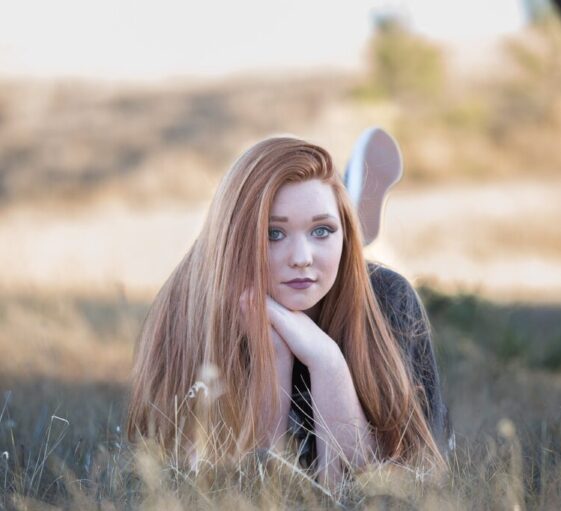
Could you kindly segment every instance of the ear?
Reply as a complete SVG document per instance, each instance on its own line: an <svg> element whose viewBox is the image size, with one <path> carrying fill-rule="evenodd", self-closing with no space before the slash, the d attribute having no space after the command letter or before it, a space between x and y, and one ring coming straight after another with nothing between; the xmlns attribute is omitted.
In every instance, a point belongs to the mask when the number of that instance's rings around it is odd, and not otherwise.
<svg viewBox="0 0 561 511"><path fill-rule="evenodd" d="M395 140L381 128L371 127L361 134L356 143L345 171L344 182L353 203L357 210L364 236L363 245L368 245L377 237L380 229L382 211L387 192L401 178L403 171L401 153Z"/></svg>

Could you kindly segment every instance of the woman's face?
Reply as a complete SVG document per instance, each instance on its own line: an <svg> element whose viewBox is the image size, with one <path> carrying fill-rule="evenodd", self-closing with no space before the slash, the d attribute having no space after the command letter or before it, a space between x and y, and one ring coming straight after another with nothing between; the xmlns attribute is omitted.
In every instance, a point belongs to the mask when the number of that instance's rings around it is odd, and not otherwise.
<svg viewBox="0 0 561 511"><path fill-rule="evenodd" d="M278 191L273 201L269 221L269 246L270 286L269 294L280 304L293 311L307 311L313 318L314 314L311 310L330 290L336 279L343 246L343 232L335 196L331 186L317 179L312 179L304 182L284 184ZM296 279L310 279L304 283L290 282Z"/></svg>

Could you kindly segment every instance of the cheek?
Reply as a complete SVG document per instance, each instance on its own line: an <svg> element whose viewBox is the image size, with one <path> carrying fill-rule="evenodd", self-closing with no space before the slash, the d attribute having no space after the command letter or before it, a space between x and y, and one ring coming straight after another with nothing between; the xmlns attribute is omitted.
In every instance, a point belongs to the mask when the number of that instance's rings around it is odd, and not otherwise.
<svg viewBox="0 0 561 511"><path fill-rule="evenodd" d="M337 239L333 239L330 245L324 253L324 260L325 270L332 274L336 274L338 270L341 258L342 252L342 237Z"/></svg>

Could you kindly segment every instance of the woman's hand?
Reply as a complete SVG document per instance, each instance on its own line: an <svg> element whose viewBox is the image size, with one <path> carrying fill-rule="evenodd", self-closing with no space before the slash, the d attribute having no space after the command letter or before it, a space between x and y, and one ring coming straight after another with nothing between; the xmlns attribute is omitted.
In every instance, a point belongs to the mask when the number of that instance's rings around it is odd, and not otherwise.
<svg viewBox="0 0 561 511"><path fill-rule="evenodd" d="M267 294L266 306L270 324L270 334L277 357L288 358L295 356L310 369L330 366L335 363L341 363L342 353L336 343L303 312L297 311L291 311L280 304ZM246 289L240 298L240 306L244 317L247 318L249 313L250 291Z"/></svg>
<svg viewBox="0 0 561 511"><path fill-rule="evenodd" d="M269 318L274 331L278 334L294 355L311 370L315 368L328 367L341 362L342 353L336 343L310 318L304 312L296 311L291 311L277 302L268 295L266 303Z"/></svg>

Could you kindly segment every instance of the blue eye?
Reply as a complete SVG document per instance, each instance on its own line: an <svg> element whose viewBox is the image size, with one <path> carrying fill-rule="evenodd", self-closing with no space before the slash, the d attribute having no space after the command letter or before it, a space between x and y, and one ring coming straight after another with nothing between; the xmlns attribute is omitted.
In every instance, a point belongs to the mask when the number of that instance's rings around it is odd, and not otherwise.
<svg viewBox="0 0 561 511"><path fill-rule="evenodd" d="M282 239L282 237L278 235L280 235L284 236L282 232L280 230L276 229L269 229L268 234L269 240L272 241L277 241L281 239Z"/></svg>
<svg viewBox="0 0 561 511"><path fill-rule="evenodd" d="M324 233L316 237L321 238L326 238L330 235L329 234L335 232L327 227L323 226L321 227L319 227L313 230L313 232L317 232L319 231Z"/></svg>

